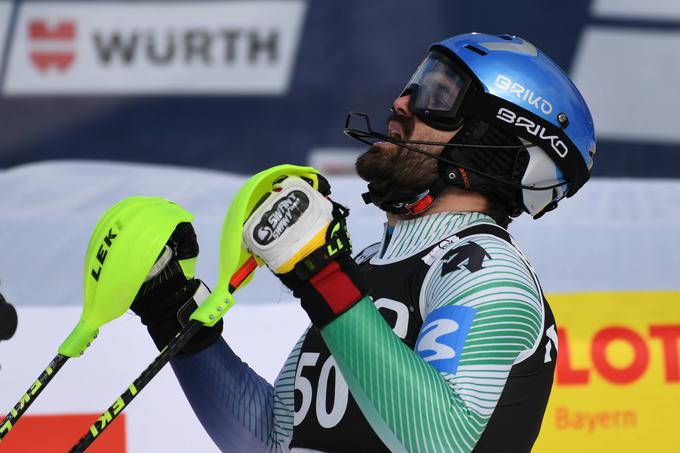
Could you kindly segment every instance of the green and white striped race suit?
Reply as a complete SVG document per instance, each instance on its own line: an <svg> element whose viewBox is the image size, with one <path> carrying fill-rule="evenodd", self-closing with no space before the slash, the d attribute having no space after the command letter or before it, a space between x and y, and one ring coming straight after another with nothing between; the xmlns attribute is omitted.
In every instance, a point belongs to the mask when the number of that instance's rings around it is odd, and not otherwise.
<svg viewBox="0 0 680 453"><path fill-rule="evenodd" d="M557 349L554 320L534 273L509 236L487 216L479 213L439 213L397 223L392 233L386 229L383 241L357 257L372 287L371 294L322 329L308 328L291 352L273 388L256 375L221 342L196 355L172 361L176 373L197 415L219 447L232 451L282 451L402 451L417 452L528 451L536 440L551 387ZM200 393L192 384L195 373L208 373L219 398L207 408L200 406Z"/></svg>

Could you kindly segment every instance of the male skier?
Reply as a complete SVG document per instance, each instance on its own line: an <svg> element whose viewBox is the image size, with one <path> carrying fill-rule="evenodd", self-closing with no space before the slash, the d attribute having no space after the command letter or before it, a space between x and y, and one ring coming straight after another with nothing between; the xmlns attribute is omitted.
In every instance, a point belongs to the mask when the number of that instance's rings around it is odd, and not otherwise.
<svg viewBox="0 0 680 453"><path fill-rule="evenodd" d="M222 324L203 330L171 365L198 418L217 445L224 451L294 451L529 452L537 437L549 395L558 351L555 322L533 270L505 230L511 218L525 212L536 218L555 208L562 198L573 195L588 179L595 149L593 123L585 101L561 69L531 43L510 35L465 34L433 44L400 95L394 100L386 134L353 128L349 117L345 133L371 145L356 163L357 173L370 184L364 198L388 213L382 240L352 259L344 222L346 211L299 178L289 177L259 205L244 227L244 243L290 288L313 322L294 347L273 387L252 371L230 349L221 336ZM184 277L180 261L197 256L198 246L190 224L180 224L169 243L175 255L162 273L142 287L132 307L141 317L160 349L181 329L177 314L187 302L192 306L200 281Z"/></svg>

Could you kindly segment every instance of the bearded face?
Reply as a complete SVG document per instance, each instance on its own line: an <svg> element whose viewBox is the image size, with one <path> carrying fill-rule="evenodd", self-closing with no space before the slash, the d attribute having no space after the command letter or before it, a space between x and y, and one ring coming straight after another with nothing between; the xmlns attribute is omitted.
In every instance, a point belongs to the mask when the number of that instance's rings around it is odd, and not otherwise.
<svg viewBox="0 0 680 453"><path fill-rule="evenodd" d="M411 191L416 193L424 191L432 185L438 177L437 172L437 160L433 158L394 144L386 142L380 142L373 145L356 160L355 167L359 177L381 189L387 189L391 187ZM442 142L447 142L453 137L454 133L434 129L426 125L407 110L399 109L399 101L407 105L409 96L404 96L396 100L394 112L388 120L388 135L398 140L416 140ZM443 147L436 145L413 145L419 149L435 154L439 154Z"/></svg>

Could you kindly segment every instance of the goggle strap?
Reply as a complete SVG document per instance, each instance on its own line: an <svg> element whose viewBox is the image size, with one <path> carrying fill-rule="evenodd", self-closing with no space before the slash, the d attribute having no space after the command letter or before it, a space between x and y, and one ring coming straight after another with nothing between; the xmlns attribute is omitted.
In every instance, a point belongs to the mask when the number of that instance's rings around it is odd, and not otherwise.
<svg viewBox="0 0 680 453"><path fill-rule="evenodd" d="M590 175L586 164L578 149L564 131L537 115L510 102L489 94L471 91L467 93L460 110L462 114L481 119L500 129L529 141L541 147L559 167L570 182L569 196L574 193L589 179Z"/></svg>

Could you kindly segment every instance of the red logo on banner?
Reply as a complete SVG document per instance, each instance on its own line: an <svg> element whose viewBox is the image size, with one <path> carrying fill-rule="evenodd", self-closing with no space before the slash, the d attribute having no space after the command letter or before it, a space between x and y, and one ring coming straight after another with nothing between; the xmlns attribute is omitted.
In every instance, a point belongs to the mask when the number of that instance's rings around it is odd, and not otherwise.
<svg viewBox="0 0 680 453"><path fill-rule="evenodd" d="M30 54L31 60L36 68L42 72L46 72L53 66L61 72L64 72L71 66L75 59L75 53L73 49L73 45L75 41L76 27L74 21L62 21L51 26L44 20L34 20L29 22L28 27L29 40L32 44L33 49Z"/></svg>
<svg viewBox="0 0 680 453"><path fill-rule="evenodd" d="M590 342L590 357L592 361L592 367L578 368L572 364L569 337L566 328L558 329L559 342L560 346L556 372L556 381L558 385L586 385L590 382L592 374L597 374L610 384L624 385L636 382L646 373L651 360L649 344L651 340L659 341L663 352L664 379L667 384L680 383L680 325L650 325L648 331L648 338L643 337L637 330L624 326L610 326L599 329ZM632 352L632 360L626 366L618 366L610 362L606 352L607 348L614 342L619 342L627 345Z"/></svg>
<svg viewBox="0 0 680 453"><path fill-rule="evenodd" d="M49 452L62 452L67 451L77 443L83 435L87 433L90 425L96 421L99 414L30 415L23 416L2 442L0 450L4 453ZM88 453L126 453L126 443L125 414L119 414L106 431L88 449Z"/></svg>

